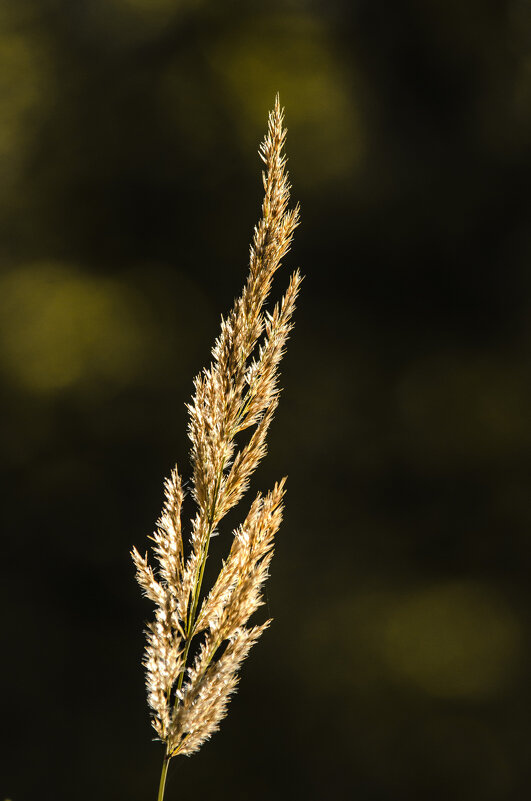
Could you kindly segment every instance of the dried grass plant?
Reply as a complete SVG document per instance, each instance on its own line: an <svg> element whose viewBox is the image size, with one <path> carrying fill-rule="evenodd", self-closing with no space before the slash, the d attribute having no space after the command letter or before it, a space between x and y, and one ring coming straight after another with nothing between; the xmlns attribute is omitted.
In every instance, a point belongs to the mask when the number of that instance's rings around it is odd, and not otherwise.
<svg viewBox="0 0 531 801"><path fill-rule="evenodd" d="M250 478L266 451L266 436L279 400L278 370L290 329L302 275L296 270L280 303L270 313L264 309L275 274L289 248L299 219L299 208L288 209L290 187L286 169L284 115L277 96L268 120L268 130L259 152L264 163L262 217L255 228L250 253L250 271L244 287L227 318L222 320L220 333L212 351L213 363L194 379L195 393L188 407L192 494L196 508L185 547L181 526L183 491L181 476L175 467L165 485L165 504L153 538L153 552L158 564L156 573L135 547L132 552L140 587L156 607L154 621L148 625L144 664L148 698L154 730L166 746L157 801L163 800L169 762L176 754L191 755L216 731L238 682L238 670L250 649L270 622L249 626L248 620L262 603L262 585L267 577L276 533L281 521L285 479L265 495L257 494L244 521L233 533L230 551L210 592L201 592L210 542L225 514L240 501L248 487ZM237 444L237 435L251 428L245 444Z"/></svg>

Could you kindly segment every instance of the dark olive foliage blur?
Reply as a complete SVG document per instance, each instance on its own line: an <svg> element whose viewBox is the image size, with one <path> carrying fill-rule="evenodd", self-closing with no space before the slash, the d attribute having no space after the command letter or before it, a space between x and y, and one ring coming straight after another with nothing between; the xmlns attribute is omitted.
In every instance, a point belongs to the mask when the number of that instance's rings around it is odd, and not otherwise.
<svg viewBox="0 0 531 801"><path fill-rule="evenodd" d="M287 518L281 531L264 611L276 620L243 669L241 685L220 733L195 757L171 763L167 798L394 801L519 801L529 794L531 490L531 10L526 0L398 0L285 0L259 4L233 0L8 0L0 4L0 341L2 473L2 733L0 798L15 801L143 801L155 796L163 748L152 742L141 670L144 624L150 613L135 584L128 550L150 534L162 502L162 480L177 459L187 477L186 413L193 377L207 361L219 322L242 285L261 193L257 148L277 89L286 108L291 179L304 216L289 262L307 275L283 371L284 396L270 438L270 452L252 487L266 489L288 472ZM231 531L223 532L211 560L223 558Z"/></svg>

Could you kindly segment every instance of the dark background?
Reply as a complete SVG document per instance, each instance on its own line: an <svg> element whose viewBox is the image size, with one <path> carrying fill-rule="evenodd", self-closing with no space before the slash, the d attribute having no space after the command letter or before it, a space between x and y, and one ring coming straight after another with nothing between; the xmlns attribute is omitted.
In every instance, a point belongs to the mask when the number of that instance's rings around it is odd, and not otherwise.
<svg viewBox="0 0 531 801"><path fill-rule="evenodd" d="M133 543L144 551L162 502L162 481L176 460L188 476L185 403L191 397L193 376L206 364L219 322L243 284L251 235L261 200L260 164L256 152L277 89L286 108L292 193L302 204L302 225L274 289L279 295L296 265L307 275L283 372L284 395L270 435L270 452L252 484L254 493L289 473L287 508L261 616L276 619L243 667L240 689L218 734L194 757L172 761L166 799L308 799L500 801L528 797L531 720L529 673L531 477L531 6L524 0L299 1L258 3L240 0L14 0L0 4L0 327L2 504L2 687L0 798L14 801L155 799L163 748L152 740L141 670L143 627L152 612L136 585L128 552ZM218 558L229 544L229 530L217 542Z"/></svg>

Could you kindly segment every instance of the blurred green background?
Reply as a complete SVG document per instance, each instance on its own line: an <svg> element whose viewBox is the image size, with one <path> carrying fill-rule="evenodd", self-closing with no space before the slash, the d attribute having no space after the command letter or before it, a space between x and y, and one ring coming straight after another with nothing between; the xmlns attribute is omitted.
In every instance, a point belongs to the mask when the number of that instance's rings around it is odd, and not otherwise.
<svg viewBox="0 0 531 801"><path fill-rule="evenodd" d="M241 684L221 731L192 759L173 760L166 798L271 799L514 801L529 797L531 717L529 666L531 526L531 8L527 0L403 0L297 0L263 3L224 0L5 0L0 6L0 340L2 475L2 733L0 798L141 801L155 797L163 748L151 740L142 673L143 626L152 613L134 582L129 547L145 548L162 503L162 480L176 460L187 474L186 408L194 376L207 362L220 319L243 284L250 238L261 200L260 164L256 152L277 89L286 108L291 178L304 220L275 289L279 294L296 264L306 275L295 330L283 368L284 395L270 437L270 451L253 484L254 491L289 473L287 508L262 614L276 619L243 668ZM215 542L217 558L228 547L229 531Z"/></svg>

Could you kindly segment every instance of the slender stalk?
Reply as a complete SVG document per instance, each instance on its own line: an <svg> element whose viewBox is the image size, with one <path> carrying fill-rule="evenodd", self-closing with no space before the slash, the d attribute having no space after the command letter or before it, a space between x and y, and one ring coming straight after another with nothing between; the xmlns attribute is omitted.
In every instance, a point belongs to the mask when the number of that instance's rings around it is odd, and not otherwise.
<svg viewBox="0 0 531 801"><path fill-rule="evenodd" d="M158 794L157 801L163 801L164 797L165 788L166 780L170 759L167 752L164 757L161 774Z"/></svg>
<svg viewBox="0 0 531 801"><path fill-rule="evenodd" d="M216 480L214 494L208 518L208 531L201 562L198 575L196 577L194 593L186 626L184 655L183 660L183 668L179 675L177 683L177 691L181 690L183 684L189 652L194 631L194 626L196 621L197 609L200 596L206 562L208 555L213 526L221 485L226 464L224 460ZM253 387L251 386L241 407L237 420L235 428L230 435L231 441L238 432L238 425L245 415L253 396ZM175 713L179 703L179 699L176 695L173 709ZM168 762L175 754L167 754ZM217 643L212 653L218 648ZM204 669L210 664L210 659Z"/></svg>
<svg viewBox="0 0 531 801"><path fill-rule="evenodd" d="M183 661L183 667L179 675L177 683L177 691L181 690L183 684L189 652L194 631L197 609L209 547L211 536L213 529L213 522L215 515L223 473L225 466L225 460L216 481L214 496L208 520L208 532L204 550L199 570L199 574L196 578L194 594L187 623L185 637L186 637ZM179 703L178 695L176 695L173 708L175 713ZM174 754L167 754L168 762Z"/></svg>

